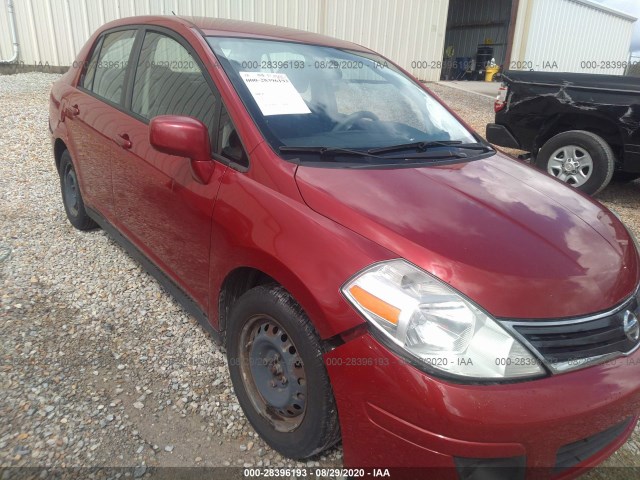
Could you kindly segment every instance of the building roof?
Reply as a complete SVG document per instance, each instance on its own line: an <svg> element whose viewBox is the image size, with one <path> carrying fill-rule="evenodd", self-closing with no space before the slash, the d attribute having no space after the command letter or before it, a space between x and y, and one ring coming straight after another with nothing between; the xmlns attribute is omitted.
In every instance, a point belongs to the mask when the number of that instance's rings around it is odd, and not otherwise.
<svg viewBox="0 0 640 480"><path fill-rule="evenodd" d="M600 3L590 0L568 0L570 1L584 5L601 11L607 13L614 15L627 20L634 22L638 20L637 18L631 15L616 9L612 8Z"/></svg>

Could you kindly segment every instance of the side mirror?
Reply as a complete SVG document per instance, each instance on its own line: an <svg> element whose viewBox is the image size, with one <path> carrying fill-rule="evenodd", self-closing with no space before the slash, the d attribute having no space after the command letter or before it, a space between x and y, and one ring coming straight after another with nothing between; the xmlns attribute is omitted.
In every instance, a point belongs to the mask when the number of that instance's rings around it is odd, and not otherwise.
<svg viewBox="0 0 640 480"><path fill-rule="evenodd" d="M154 149L166 154L190 158L191 162L192 172L196 180L204 184L208 183L213 173L214 163L211 159L211 155L209 135L207 128L202 122L194 118L185 116L163 115L152 118L150 123L149 136L149 142Z"/></svg>

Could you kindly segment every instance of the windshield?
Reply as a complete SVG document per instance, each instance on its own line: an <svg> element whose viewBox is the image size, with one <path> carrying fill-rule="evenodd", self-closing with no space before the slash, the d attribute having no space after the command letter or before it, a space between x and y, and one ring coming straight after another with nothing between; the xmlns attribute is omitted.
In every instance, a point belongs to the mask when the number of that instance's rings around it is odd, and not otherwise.
<svg viewBox="0 0 640 480"><path fill-rule="evenodd" d="M320 147L328 149L373 149L410 144L436 142L470 144L478 140L452 116L443 106L406 76L379 56L327 47L277 41L219 37L207 37L208 41L244 103L267 140L275 150L296 147Z"/></svg>

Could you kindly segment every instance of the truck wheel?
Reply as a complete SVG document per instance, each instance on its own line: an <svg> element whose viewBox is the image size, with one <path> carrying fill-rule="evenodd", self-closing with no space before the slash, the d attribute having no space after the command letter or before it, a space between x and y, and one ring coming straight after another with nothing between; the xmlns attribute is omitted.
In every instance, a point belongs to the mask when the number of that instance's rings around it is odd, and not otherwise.
<svg viewBox="0 0 640 480"><path fill-rule="evenodd" d="M88 215L85 209L75 169L69 152L66 149L61 156L59 171L62 197L65 210L68 220L73 226L79 230L88 230L96 228L98 226Z"/></svg>
<svg viewBox="0 0 640 480"><path fill-rule="evenodd" d="M336 443L340 437L336 405L328 376L323 361L323 351L317 334L303 311L287 291L277 285L254 287L239 298L232 311L227 336L227 355L231 379L240 404L248 420L259 434L271 447L285 456L294 459L303 459L314 455Z"/></svg>
<svg viewBox="0 0 640 480"><path fill-rule="evenodd" d="M592 195L597 193L607 186L611 179L614 171L615 158L611 148L604 139L588 131L575 130L561 133L553 137L545 143L538 153L534 165L572 186L588 194Z"/></svg>

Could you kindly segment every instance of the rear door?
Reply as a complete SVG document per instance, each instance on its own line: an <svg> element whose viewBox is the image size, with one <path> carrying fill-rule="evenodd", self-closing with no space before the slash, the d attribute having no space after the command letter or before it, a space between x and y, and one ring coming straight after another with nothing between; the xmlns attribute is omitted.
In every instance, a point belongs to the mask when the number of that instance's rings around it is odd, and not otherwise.
<svg viewBox="0 0 640 480"><path fill-rule="evenodd" d="M82 74L76 90L63 100L62 113L68 132L68 139L79 176L85 202L104 216L112 220L114 212L113 192L111 173L111 160L118 148L114 140L117 134L118 121L123 107L127 69L138 29L134 26L122 29L109 31L99 37L94 46L87 65Z"/></svg>
<svg viewBox="0 0 640 480"><path fill-rule="evenodd" d="M213 160L215 171L208 184L201 184L192 173L190 159L160 153L152 148L149 142L149 121L157 115L184 115L199 119L208 127L214 152L217 140L217 123L220 106L220 97L197 55L183 38L166 29L151 27L145 31L136 55L137 59L125 105L129 114L118 123L118 134L128 141L113 158L112 171L115 208L121 230L159 267L195 301L203 312L208 312L210 235L214 203L226 165Z"/></svg>

